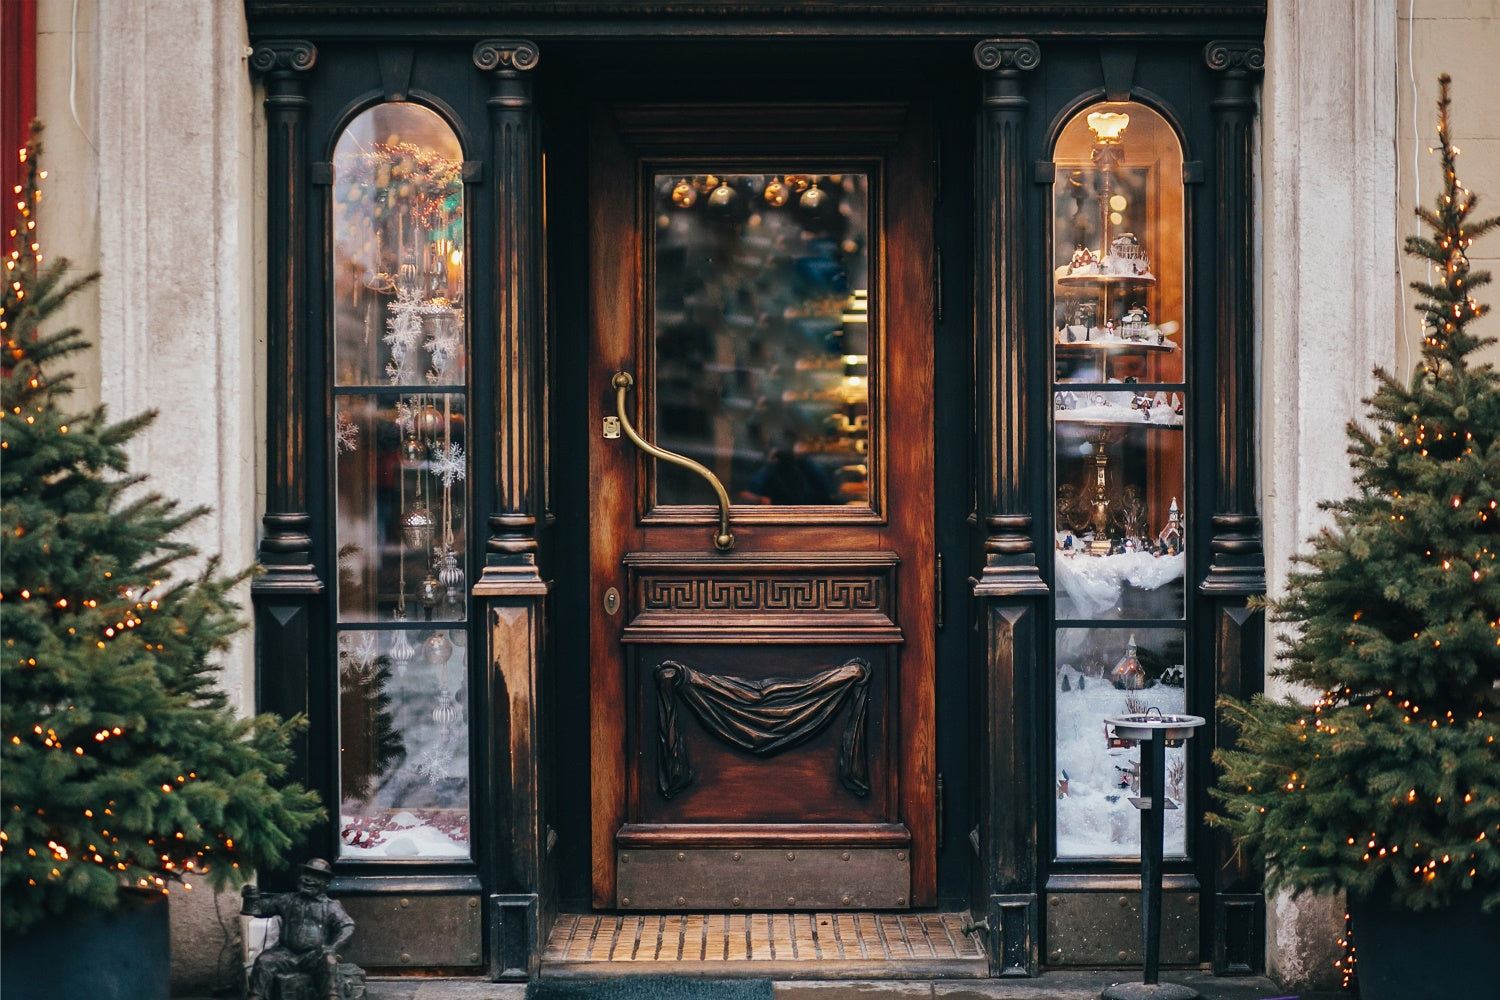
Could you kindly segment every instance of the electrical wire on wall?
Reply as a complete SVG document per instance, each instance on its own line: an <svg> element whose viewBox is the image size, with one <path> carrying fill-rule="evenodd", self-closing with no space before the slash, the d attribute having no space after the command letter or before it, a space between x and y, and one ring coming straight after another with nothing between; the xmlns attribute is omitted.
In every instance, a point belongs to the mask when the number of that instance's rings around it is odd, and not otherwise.
<svg viewBox="0 0 1500 1000"><path fill-rule="evenodd" d="M77 71L78 10L79 0L73 0L70 33L69 106L73 121L96 155L99 155L97 146L79 118L76 101Z"/></svg>

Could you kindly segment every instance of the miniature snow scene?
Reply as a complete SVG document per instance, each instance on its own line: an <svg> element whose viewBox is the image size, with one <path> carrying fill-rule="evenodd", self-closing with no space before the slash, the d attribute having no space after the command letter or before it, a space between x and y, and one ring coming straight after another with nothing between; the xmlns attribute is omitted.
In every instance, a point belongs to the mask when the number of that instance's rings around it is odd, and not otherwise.
<svg viewBox="0 0 1500 1000"><path fill-rule="evenodd" d="M1075 859L1113 859L1137 857L1140 851L1140 818L1131 798L1140 796L1140 745L1117 737L1103 719L1158 709L1165 715L1185 712L1185 633L1179 629L1063 628L1057 632L1057 667L1055 679L1057 857ZM1165 813L1165 856L1178 857L1186 855L1186 825L1183 798L1187 783L1186 749L1168 744L1166 750L1165 797L1171 806Z"/></svg>

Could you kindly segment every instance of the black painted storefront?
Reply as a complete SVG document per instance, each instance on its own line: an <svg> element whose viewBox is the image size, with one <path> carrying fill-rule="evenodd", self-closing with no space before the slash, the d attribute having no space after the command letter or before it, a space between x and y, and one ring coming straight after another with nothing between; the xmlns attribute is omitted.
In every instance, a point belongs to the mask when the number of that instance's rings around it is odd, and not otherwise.
<svg viewBox="0 0 1500 1000"><path fill-rule="evenodd" d="M1264 2L838 3L363 2L247 0L255 77L264 90L267 150L267 505L254 598L260 707L311 718L298 759L304 779L336 803L339 777L334 449L331 236L334 143L359 113L383 102L416 102L444 118L460 141L466 225L469 473L460 496L466 510L470 860L338 862L336 890L370 927L365 965L512 978L534 976L552 918L592 908L589 624L601 605L588 580L594 495L586 453L601 387L589 384L591 116L598 107L656 107L655 128L671 131L674 107L710 151L716 141L703 108L916 107L930 120L934 602L933 892L920 905L967 911L983 933L993 976L1030 976L1052 963L1049 938L1139 883L1131 864L1054 859L1052 464L1052 148L1065 121L1094 102L1135 100L1161 113L1183 144L1185 325L1193 338L1187 365L1186 463L1188 711L1212 717L1215 697L1258 691L1263 673L1262 618L1245 603L1265 588L1256 491L1252 263L1254 133ZM1175 953L1227 975L1260 971L1263 911L1258 873L1242 869L1226 844L1199 823L1189 825L1189 860L1167 864L1167 897L1184 907ZM1190 746L1195 777L1184 808L1204 812L1210 751L1229 734L1216 724ZM333 822L314 832L308 851L338 857L340 832Z"/></svg>

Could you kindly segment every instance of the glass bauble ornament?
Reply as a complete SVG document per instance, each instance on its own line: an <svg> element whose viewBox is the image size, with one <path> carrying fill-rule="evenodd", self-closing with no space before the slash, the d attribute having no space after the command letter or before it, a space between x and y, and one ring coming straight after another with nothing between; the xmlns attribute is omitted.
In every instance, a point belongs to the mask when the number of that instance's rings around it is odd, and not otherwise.
<svg viewBox="0 0 1500 1000"><path fill-rule="evenodd" d="M416 649L411 642L405 629L395 632L388 654L398 674L403 673L416 654ZM404 620L404 613L397 620Z"/></svg>
<svg viewBox="0 0 1500 1000"><path fill-rule="evenodd" d="M466 580L464 570L459 566L456 552L451 548L445 548L443 562L438 574L439 579L443 586L448 604L456 608L462 605Z"/></svg>
<svg viewBox="0 0 1500 1000"><path fill-rule="evenodd" d="M459 718L459 710L451 693L445 688L440 690L437 703L432 712L432 720L442 726L449 726Z"/></svg>
<svg viewBox="0 0 1500 1000"><path fill-rule="evenodd" d="M709 202L711 206L723 208L729 205L732 201L734 197L734 190L726 183L722 183L709 194Z"/></svg>
<svg viewBox="0 0 1500 1000"><path fill-rule="evenodd" d="M684 179L676 184L672 190L671 195L673 203L679 208L689 208L696 202L697 192L693 185L688 180Z"/></svg>
<svg viewBox="0 0 1500 1000"><path fill-rule="evenodd" d="M423 501L416 501L404 514L401 521L401 529L404 542L410 548L424 551L431 542L436 523L433 513Z"/></svg>
<svg viewBox="0 0 1500 1000"><path fill-rule="evenodd" d="M826 196L824 192L815 183L802 194L799 203L801 207L810 211L815 211L821 207Z"/></svg>
<svg viewBox="0 0 1500 1000"><path fill-rule="evenodd" d="M764 200L773 207L780 207L785 205L789 196L788 187L779 179L774 179L765 186L763 193Z"/></svg>
<svg viewBox="0 0 1500 1000"><path fill-rule="evenodd" d="M425 459L426 449L421 440L414 435L408 435L403 440L400 447L400 457L403 465L409 468L417 466Z"/></svg>
<svg viewBox="0 0 1500 1000"><path fill-rule="evenodd" d="M444 428L444 418L442 412L436 407L431 404L426 404L415 414L415 424L418 435L426 440L430 441L440 436Z"/></svg>
<svg viewBox="0 0 1500 1000"><path fill-rule="evenodd" d="M436 607L442 597L441 585L439 580L430 571L418 585L417 597L420 604L425 608L430 609Z"/></svg>
<svg viewBox="0 0 1500 1000"><path fill-rule="evenodd" d="M450 659L453 649L452 644L443 630L438 630L429 635L423 645L423 655L426 662L435 666L442 665Z"/></svg>

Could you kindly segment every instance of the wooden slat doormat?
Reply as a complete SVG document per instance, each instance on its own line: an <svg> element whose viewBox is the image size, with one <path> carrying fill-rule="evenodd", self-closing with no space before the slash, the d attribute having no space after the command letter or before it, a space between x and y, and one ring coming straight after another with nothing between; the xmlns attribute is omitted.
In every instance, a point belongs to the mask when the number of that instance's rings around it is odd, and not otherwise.
<svg viewBox="0 0 1500 1000"><path fill-rule="evenodd" d="M977 936L963 934L963 915L948 913L791 913L627 914L561 914L553 926L542 961L542 976L633 974L670 972L727 976L741 975L775 978L966 978L987 976L987 960Z"/></svg>

